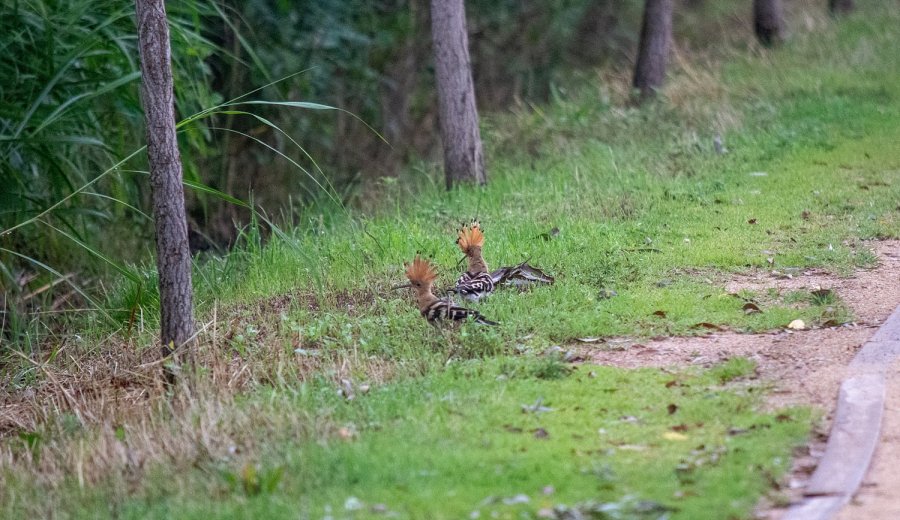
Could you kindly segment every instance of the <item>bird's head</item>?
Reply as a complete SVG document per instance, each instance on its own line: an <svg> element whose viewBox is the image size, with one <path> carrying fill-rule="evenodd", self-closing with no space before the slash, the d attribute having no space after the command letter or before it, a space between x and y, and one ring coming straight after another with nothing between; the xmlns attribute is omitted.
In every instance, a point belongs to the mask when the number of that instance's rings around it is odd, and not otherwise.
<svg viewBox="0 0 900 520"><path fill-rule="evenodd" d="M431 292L432 285L437 276L434 266L429 260L421 258L418 254L411 263L405 264L406 269L406 273L409 283L396 287L397 288L410 287L419 293Z"/></svg>
<svg viewBox="0 0 900 520"><path fill-rule="evenodd" d="M458 238L456 242L462 252L468 256L472 256L480 253L484 240L484 236L479 223L474 220L471 224L463 226L458 232Z"/></svg>
<svg viewBox="0 0 900 520"><path fill-rule="evenodd" d="M489 271L482 255L482 249L484 241L484 236L479 223L473 220L469 225L464 225L458 232L457 244L468 260L468 272L475 273Z"/></svg>

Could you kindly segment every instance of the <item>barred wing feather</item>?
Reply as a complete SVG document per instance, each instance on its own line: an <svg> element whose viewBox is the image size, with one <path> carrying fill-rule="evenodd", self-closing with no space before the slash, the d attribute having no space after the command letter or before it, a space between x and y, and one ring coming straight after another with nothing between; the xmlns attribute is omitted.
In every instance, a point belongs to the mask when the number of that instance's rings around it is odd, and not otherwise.
<svg viewBox="0 0 900 520"><path fill-rule="evenodd" d="M455 287L452 291L470 300L477 300L493 291L495 284L490 274L486 273L481 273L473 274L466 272L458 280Z"/></svg>
<svg viewBox="0 0 900 520"><path fill-rule="evenodd" d="M477 311L459 306L447 299L443 299L435 302L422 311L422 315L430 322L446 320L457 321L465 320L471 318L478 323L486 325L498 325L498 323L487 319Z"/></svg>

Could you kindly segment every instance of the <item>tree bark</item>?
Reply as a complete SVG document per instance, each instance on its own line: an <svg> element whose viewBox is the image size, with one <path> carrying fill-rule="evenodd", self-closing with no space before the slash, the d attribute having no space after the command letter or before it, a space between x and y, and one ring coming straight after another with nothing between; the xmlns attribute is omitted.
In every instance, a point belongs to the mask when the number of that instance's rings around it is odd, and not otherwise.
<svg viewBox="0 0 900 520"><path fill-rule="evenodd" d="M855 0L829 0L829 8L832 15L845 15L855 10Z"/></svg>
<svg viewBox="0 0 900 520"><path fill-rule="evenodd" d="M182 167L175 129L174 94L169 35L164 0L135 0L142 82L141 97L146 120L148 162L150 169L151 194L155 224L157 261L161 314L161 352L164 358L190 340L194 333L192 306L191 262L182 178Z"/></svg>
<svg viewBox="0 0 900 520"><path fill-rule="evenodd" d="M431 0L432 35L439 106L439 116L443 148L446 185L449 190L455 183L466 182L486 183L486 177L468 45L464 4L463 0Z"/></svg>
<svg viewBox="0 0 900 520"><path fill-rule="evenodd" d="M753 10L754 18L754 27L757 38L763 46L770 47L779 43L783 40L784 25L782 4L782 0L754 0Z"/></svg>
<svg viewBox="0 0 900 520"><path fill-rule="evenodd" d="M640 100L651 98L662 85L665 79L667 62L672 38L672 26L673 0L646 0L637 62L634 75L633 86L640 91Z"/></svg>

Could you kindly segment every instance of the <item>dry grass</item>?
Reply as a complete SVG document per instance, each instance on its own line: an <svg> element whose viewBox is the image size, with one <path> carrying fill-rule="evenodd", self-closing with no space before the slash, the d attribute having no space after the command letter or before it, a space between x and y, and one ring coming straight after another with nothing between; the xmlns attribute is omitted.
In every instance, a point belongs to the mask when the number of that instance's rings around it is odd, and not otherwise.
<svg viewBox="0 0 900 520"><path fill-rule="evenodd" d="M34 475L42 485L59 486L67 476L75 476L80 486L111 480L136 485L146 468L159 464L176 467L210 461L252 458L258 447L289 431L293 437L329 438L339 434L339 426L332 423L322 411L307 413L298 409L274 409L280 399L264 404L237 403L236 397L253 389L268 388L288 399L311 377L325 378L349 394L353 381L363 379L370 385L380 385L396 377L396 363L351 352L324 353L319 356L296 355L293 344L281 342L273 335L253 349L252 355L240 356L230 342L237 322L268 323L295 300L310 309L319 307L314 298L298 300L285 296L264 300L252 306L236 306L220 317L214 310L212 320L200 328L193 354L195 371L183 373L175 389L163 386L162 367L153 337L127 341L114 336L88 352L64 343L51 358L37 360L18 353L18 371L32 372L35 382L17 391L4 393L0 401L0 487L13 475ZM349 293L337 299L345 306L355 301Z"/></svg>

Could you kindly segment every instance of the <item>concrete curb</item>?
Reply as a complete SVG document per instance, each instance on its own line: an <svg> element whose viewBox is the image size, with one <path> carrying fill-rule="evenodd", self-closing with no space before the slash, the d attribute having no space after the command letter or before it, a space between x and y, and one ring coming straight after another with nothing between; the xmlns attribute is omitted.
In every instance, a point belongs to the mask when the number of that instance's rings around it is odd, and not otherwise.
<svg viewBox="0 0 900 520"><path fill-rule="evenodd" d="M824 454L806 487L803 500L789 509L782 520L826 520L832 518L849 502L860 486L868 470L879 440L885 400L885 374L892 362L900 358L900 307L898 307L856 355L849 366L849 377L842 383L834 420Z"/></svg>

